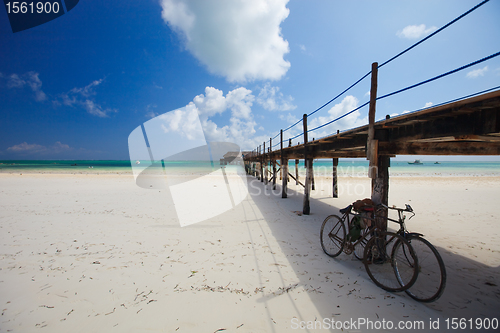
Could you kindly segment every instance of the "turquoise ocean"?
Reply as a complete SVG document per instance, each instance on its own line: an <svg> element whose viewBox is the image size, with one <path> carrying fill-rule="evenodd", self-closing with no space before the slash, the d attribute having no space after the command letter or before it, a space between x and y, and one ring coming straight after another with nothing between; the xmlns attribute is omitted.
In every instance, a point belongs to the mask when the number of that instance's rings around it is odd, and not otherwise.
<svg viewBox="0 0 500 333"><path fill-rule="evenodd" d="M130 160L0 160L0 173L66 173L71 174L88 173L92 174L105 173L114 173L125 174L132 173ZM437 165L435 160L423 160L421 165L410 164L406 161L400 160L391 160L390 175L395 176L500 176L500 162L456 161L441 161ZM163 165L173 171L193 172L215 168L220 168L219 163L188 161L166 161ZM338 170L339 176L355 177L367 175L368 163L365 159L339 161ZM314 160L314 172L320 176L332 176L332 159L328 160ZM300 174L305 173L303 160L298 165ZM289 164L289 169L293 174L295 167L295 163L292 159ZM148 163L143 161L143 165Z"/></svg>

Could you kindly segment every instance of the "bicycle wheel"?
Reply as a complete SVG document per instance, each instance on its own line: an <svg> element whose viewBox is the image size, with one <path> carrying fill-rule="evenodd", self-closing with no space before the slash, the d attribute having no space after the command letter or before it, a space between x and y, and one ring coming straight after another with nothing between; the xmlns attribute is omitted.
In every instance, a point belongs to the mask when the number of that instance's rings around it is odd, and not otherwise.
<svg viewBox="0 0 500 333"><path fill-rule="evenodd" d="M364 250L367 244L371 237L370 229L366 228L362 230L361 231L361 241L355 244L354 249L354 254L357 259L362 260L363 260L364 256Z"/></svg>
<svg viewBox="0 0 500 333"><path fill-rule="evenodd" d="M346 232L344 224L342 220L338 216L334 215L329 215L324 221L321 228L320 237L321 245L325 253L331 257L335 257L339 255L342 251L346 241Z"/></svg>
<svg viewBox="0 0 500 333"><path fill-rule="evenodd" d="M418 260L418 279L410 288L405 291L409 296L418 301L423 302L432 302L438 299L443 294L446 283L446 271L444 263L440 255L433 245L425 239L416 235L407 234L406 238L414 250Z"/></svg>
<svg viewBox="0 0 500 333"><path fill-rule="evenodd" d="M365 246L364 257L364 263L366 271L375 284L385 290L393 292L404 291L413 285L417 278L418 272L417 268L418 260L411 246L403 237L391 232L379 232L378 235L372 237Z"/></svg>

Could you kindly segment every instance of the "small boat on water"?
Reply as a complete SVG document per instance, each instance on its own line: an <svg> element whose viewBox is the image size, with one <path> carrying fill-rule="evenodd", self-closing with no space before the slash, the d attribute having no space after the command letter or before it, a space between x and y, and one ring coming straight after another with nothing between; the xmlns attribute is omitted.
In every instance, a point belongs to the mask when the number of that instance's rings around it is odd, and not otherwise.
<svg viewBox="0 0 500 333"><path fill-rule="evenodd" d="M439 164L441 163L436 161L434 164Z"/></svg>
<svg viewBox="0 0 500 333"><path fill-rule="evenodd" d="M135 164L140 164L140 161L136 161Z"/></svg>
<svg viewBox="0 0 500 333"><path fill-rule="evenodd" d="M417 159L413 162L408 162L408 164L417 165L422 165L423 163L418 159Z"/></svg>

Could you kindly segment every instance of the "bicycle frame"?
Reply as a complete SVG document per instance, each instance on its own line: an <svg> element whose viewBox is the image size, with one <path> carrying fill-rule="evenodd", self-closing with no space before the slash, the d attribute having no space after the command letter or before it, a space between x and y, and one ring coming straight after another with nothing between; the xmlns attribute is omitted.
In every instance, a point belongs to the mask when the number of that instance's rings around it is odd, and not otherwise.
<svg viewBox="0 0 500 333"><path fill-rule="evenodd" d="M384 220L394 222L400 225L400 229L395 232L403 236L408 234L418 236L423 236L422 234L414 233L409 233L406 228L405 223L406 215L403 213L408 212L413 214L409 219L416 215L408 204L405 209L393 207L389 207L382 204L378 206L378 209L373 210L372 216L363 216L359 213L352 213L352 206L345 212L343 213L342 220L346 226L346 231L351 229L352 220L351 216L359 216L364 219L368 219L373 222L382 217ZM354 247L370 236L384 230L382 230L373 223L372 222L372 226L364 228L370 230L354 242L346 239L346 247L348 251L352 250ZM393 219L387 216L383 216L377 215L377 211L384 208L398 211L398 220Z"/></svg>

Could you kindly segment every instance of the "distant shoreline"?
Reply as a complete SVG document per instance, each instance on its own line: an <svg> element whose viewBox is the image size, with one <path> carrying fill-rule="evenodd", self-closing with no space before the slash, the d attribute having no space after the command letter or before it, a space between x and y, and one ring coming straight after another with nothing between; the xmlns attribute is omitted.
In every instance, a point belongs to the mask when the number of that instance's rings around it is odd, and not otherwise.
<svg viewBox="0 0 500 333"><path fill-rule="evenodd" d="M20 173L29 174L121 174L132 175L132 163L127 160L25 160L0 160L0 173L7 174L16 174ZM415 165L409 164L405 161L391 161L390 177L500 177L500 162L489 162L465 161L461 162L449 161L444 161L439 164L424 161L422 165ZM211 162L188 161L165 161L164 164L167 168L167 173L196 174L206 174L220 167L219 163L214 161L212 166ZM367 177L368 161L364 160L350 161L340 160L337 170L338 177L346 178ZM331 160L319 160L314 162L314 177L332 177L333 168ZM301 178L305 177L305 169L302 159L298 165L298 171ZM289 164L289 172L295 174L295 163L292 159ZM148 167L148 161L144 161L139 165ZM157 166L161 166L160 161Z"/></svg>

